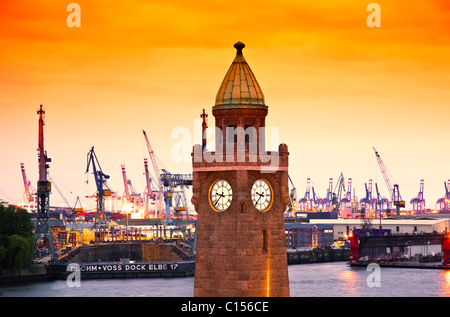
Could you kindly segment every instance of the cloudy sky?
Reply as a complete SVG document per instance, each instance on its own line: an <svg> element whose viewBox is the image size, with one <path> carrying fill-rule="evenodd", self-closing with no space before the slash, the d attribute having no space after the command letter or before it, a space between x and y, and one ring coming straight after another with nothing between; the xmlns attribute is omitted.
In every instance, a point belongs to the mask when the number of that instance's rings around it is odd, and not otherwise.
<svg viewBox="0 0 450 317"><path fill-rule="evenodd" d="M179 140L171 134L179 127L192 131L190 147L194 144L194 123L203 108L210 114L218 88L235 55L234 42L245 42L244 55L264 92L269 111L266 126L279 128L279 142L288 144L290 154L290 175L301 197L305 191L306 179L310 177L318 194L325 197L329 178L337 180L341 172L352 180L359 199L364 195L364 183L371 179L378 184L383 196L388 195L372 146L377 149L406 202L418 194L420 178L425 180L425 200L434 209L436 200L444 195L443 182L450 178L450 122L450 3L446 0L413 1L377 0L381 10L381 28L369 28L366 22L370 0L325 1L273 0L243 1L227 0L213 1L91 1L79 0L81 27L68 27L67 22L69 1L42 1L20 0L0 2L0 199L20 204L24 190L19 164L24 162L29 180L35 185L38 177L37 156L38 107L42 103L46 112L45 145L51 159L50 173L71 205L77 198L95 193L93 178L86 184L86 156L93 145L104 172L110 175L109 185L122 196L124 189L120 164L125 164L128 176L139 193L145 189L143 160L148 154L142 130L146 130L152 146L166 169L174 173L191 173L191 162L172 156L172 150ZM60 195L53 189L51 205L65 205ZM86 207L93 205L89 199L81 198Z"/></svg>

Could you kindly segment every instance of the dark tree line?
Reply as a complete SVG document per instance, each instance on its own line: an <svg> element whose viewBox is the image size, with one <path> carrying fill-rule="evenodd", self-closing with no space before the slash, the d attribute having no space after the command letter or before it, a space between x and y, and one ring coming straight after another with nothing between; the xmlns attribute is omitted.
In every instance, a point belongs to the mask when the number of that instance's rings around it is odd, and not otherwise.
<svg viewBox="0 0 450 317"><path fill-rule="evenodd" d="M17 272L29 261L33 258L35 247L33 241L33 224L31 220L31 215L26 210L10 205L6 207L0 204L0 267L12 269Z"/></svg>

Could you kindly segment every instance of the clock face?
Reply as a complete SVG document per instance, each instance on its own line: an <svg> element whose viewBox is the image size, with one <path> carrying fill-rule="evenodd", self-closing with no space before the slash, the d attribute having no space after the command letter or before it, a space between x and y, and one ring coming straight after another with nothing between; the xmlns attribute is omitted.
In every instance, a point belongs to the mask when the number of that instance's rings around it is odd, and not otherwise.
<svg viewBox="0 0 450 317"><path fill-rule="evenodd" d="M210 188L209 199L210 204L214 210L220 212L224 211L231 205L232 197L232 190L231 186L228 181L224 180L217 180L212 184Z"/></svg>
<svg viewBox="0 0 450 317"><path fill-rule="evenodd" d="M258 210L264 212L271 208L273 197L273 193L271 185L265 180L259 178L253 185L251 191L251 197L253 204Z"/></svg>

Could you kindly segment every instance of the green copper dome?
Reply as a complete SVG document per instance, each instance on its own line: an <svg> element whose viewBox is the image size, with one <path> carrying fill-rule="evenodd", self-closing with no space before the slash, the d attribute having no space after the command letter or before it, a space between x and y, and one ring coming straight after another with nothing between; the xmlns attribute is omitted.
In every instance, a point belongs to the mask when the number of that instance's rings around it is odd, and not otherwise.
<svg viewBox="0 0 450 317"><path fill-rule="evenodd" d="M216 96L215 106L212 109L229 109L244 108L267 109L262 91L254 75L246 61L242 53L242 50L246 45L238 41L234 46L237 51L236 56L223 81Z"/></svg>

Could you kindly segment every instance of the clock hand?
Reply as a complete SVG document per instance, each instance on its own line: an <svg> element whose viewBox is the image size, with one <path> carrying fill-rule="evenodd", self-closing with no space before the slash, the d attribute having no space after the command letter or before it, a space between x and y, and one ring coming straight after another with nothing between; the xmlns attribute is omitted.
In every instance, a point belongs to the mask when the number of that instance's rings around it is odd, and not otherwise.
<svg viewBox="0 0 450 317"><path fill-rule="evenodd" d="M221 194L217 193L220 197L218 198L214 204L215 207L220 199L225 197L225 196L222 192Z"/></svg>
<svg viewBox="0 0 450 317"><path fill-rule="evenodd" d="M259 194L260 196L256 202L255 205L256 206L263 195Z"/></svg>

